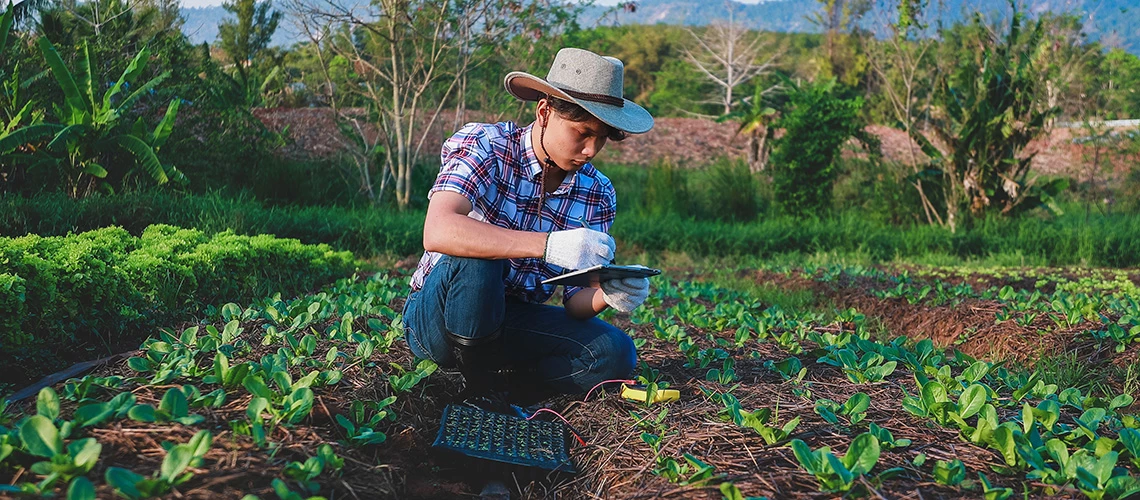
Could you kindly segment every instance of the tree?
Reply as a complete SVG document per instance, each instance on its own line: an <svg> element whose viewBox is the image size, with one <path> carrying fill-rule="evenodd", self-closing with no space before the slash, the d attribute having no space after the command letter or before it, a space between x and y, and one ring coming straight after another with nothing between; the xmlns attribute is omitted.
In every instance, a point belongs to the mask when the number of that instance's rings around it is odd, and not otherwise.
<svg viewBox="0 0 1140 500"><path fill-rule="evenodd" d="M271 0L266 0L259 2L255 0L229 0L223 3L223 8L234 15L236 19L223 21L218 28L218 43L233 65L238 76L240 85L245 89L251 88L251 68L257 59L268 47L282 17L282 13L272 9Z"/></svg>
<svg viewBox="0 0 1140 500"><path fill-rule="evenodd" d="M980 37L969 45L977 48L973 56L957 61L955 70L941 73L936 82L935 103L929 118L931 129L940 144L936 146L919 134L915 136L946 182L946 225L954 231L959 223L959 214L963 205L972 216L980 216L991 211L1010 216L1041 205L1059 211L1051 199L1068 185L1064 180L1057 180L1041 186L1034 186L1028 175L1033 155L1023 153L1026 146L1045 132L1048 120L1059 111L1040 102L1041 70L1034 61L1043 39L1043 26L1040 20L1026 33L1022 32L1023 15L1011 1L1014 12L1005 36L984 28L981 16L974 17L974 31Z"/></svg>
<svg viewBox="0 0 1140 500"><path fill-rule="evenodd" d="M683 49L686 60L707 78L720 88L720 94L717 101L723 106L723 114L731 113L735 100L733 92L736 88L769 71L781 53L764 43L764 39L734 20L734 9L728 5L728 20L713 22L699 37L693 29L688 31L696 45L693 49ZM767 58L762 58L765 53L769 54Z"/></svg>
<svg viewBox="0 0 1140 500"><path fill-rule="evenodd" d="M331 103L355 161L362 192L374 203L379 203L391 182L398 207L407 207L411 201L412 174L432 126L466 80L467 73L479 59L468 52L476 47L521 45L533 56L557 44L547 37L559 35L558 28L573 20L561 7L537 1L524 5L512 0L486 0L482 3L458 5L448 0L376 0L368 8L349 8L331 0L291 0L289 7L315 47ZM343 107L345 101L363 103L364 110ZM475 23L459 17L474 13L481 16ZM547 64L551 55L542 54Z"/></svg>
<svg viewBox="0 0 1140 500"><path fill-rule="evenodd" d="M746 151L747 164L752 174L764 171L768 165L769 147L769 125L778 117L775 109L767 105L762 87L757 86L755 95L743 102L744 107L739 107L731 113L720 117L717 121L723 121L729 119L738 121L740 125L735 134L746 134L749 140Z"/></svg>
<svg viewBox="0 0 1140 500"><path fill-rule="evenodd" d="M844 98L839 94L835 79L800 86L787 81L789 103L773 126L784 129L784 135L775 140L771 160L773 166L775 199L786 212L798 216L821 213L831 206L833 185L838 173L836 162L841 148L852 136L859 135L863 125L860 114L863 104L862 97Z"/></svg>
<svg viewBox="0 0 1140 500"><path fill-rule="evenodd" d="M825 33L824 52L821 61L821 78L835 77L839 82L849 86L859 85L867 69L867 56L860 51L861 38L858 24L873 6L872 0L817 0L823 8L811 17L812 22L823 29Z"/></svg>
<svg viewBox="0 0 1140 500"><path fill-rule="evenodd" d="M912 140L907 143L907 163L912 173L905 180L917 191L926 222L930 224L945 225L945 220L932 200L928 188L931 184L932 176L927 171L923 155L919 147L922 126L921 122L928 113L931 105L932 88L929 84L936 69L930 62L932 48L936 41L923 33L927 28L923 20L928 0L900 0L897 7L897 20L882 23L891 31L891 36L871 45L870 65L876 77L876 88L889 104L893 127L905 132Z"/></svg>

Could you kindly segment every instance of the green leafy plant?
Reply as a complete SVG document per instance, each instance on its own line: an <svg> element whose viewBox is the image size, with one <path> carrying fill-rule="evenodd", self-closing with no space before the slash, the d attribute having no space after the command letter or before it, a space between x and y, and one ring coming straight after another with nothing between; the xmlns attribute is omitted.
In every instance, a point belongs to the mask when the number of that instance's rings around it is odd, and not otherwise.
<svg viewBox="0 0 1140 500"><path fill-rule="evenodd" d="M188 467L201 465L204 456L209 450L212 443L212 433L203 430L198 432L186 443L173 446L168 450L159 470L150 478L120 467L109 467L104 475L106 481L120 495L132 500L158 497L167 494L175 487L188 481L193 477L193 473L185 471Z"/></svg>
<svg viewBox="0 0 1140 500"><path fill-rule="evenodd" d="M814 411L826 421L833 424L838 424L838 415L845 415L851 425L855 425L862 421L866 416L866 412L869 408L870 404L870 397L865 393L860 392L849 397L847 401L840 405L830 400L824 399L818 400Z"/></svg>
<svg viewBox="0 0 1140 500"><path fill-rule="evenodd" d="M204 421L204 416L189 413L189 403L185 393L179 388L172 388L167 390L157 407L145 404L137 405L129 410L128 415L131 419L142 422L175 422L185 425L193 425Z"/></svg>
<svg viewBox="0 0 1140 500"><path fill-rule="evenodd" d="M793 439L790 444L794 454L801 467L814 476L820 484L821 492L846 492L851 490L858 478L870 473L880 457L880 447L877 439L869 433L862 433L853 440L844 456L840 459L831 453L830 447L824 447L814 451L804 442L798 439ZM900 470L893 469L883 472L883 474L897 474Z"/></svg>
<svg viewBox="0 0 1140 500"><path fill-rule="evenodd" d="M935 463L933 473L936 482L943 485L956 486L960 484L966 477L966 469L963 463L956 459L951 461L946 461L940 460Z"/></svg>
<svg viewBox="0 0 1140 500"><path fill-rule="evenodd" d="M730 393L723 393L720 398L725 407L720 413L721 417L743 427L752 429L764 439L767 444L773 445L786 439L801 421L799 417L792 418L782 426L777 426L778 418L770 409L764 408L754 411L742 410L738 399Z"/></svg>
<svg viewBox="0 0 1140 500"><path fill-rule="evenodd" d="M376 429L384 420L394 420L396 415L386 408L396 401L396 396L390 396L384 400L372 402L355 401L351 408L351 420L343 415L337 414L334 419L346 432L346 436L351 444L358 446L380 444L386 440L386 434Z"/></svg>
<svg viewBox="0 0 1140 500"><path fill-rule="evenodd" d="M344 460L336 455L331 446L326 443L319 447L315 456L310 457L304 462L288 462L281 473L286 477L298 483L302 488L311 493L315 493L320 489L320 485L314 480L323 473L327 471L338 471L344 466Z"/></svg>
<svg viewBox="0 0 1140 500"><path fill-rule="evenodd" d="M35 488L37 492L49 489L57 481L62 480L67 481L75 477L84 475L94 467L98 460L102 447L94 438L86 438L73 441L65 447L62 434L49 418L40 413L28 418L21 423L17 432L23 444L23 450L30 455L50 459L34 463L31 467L30 471L45 477Z"/></svg>
<svg viewBox="0 0 1140 500"><path fill-rule="evenodd" d="M415 385L435 372L438 367L433 361L424 359L420 361L413 370L406 370L398 364L392 363L391 366L396 369L401 374L389 376L389 383L393 390L398 393L409 392Z"/></svg>

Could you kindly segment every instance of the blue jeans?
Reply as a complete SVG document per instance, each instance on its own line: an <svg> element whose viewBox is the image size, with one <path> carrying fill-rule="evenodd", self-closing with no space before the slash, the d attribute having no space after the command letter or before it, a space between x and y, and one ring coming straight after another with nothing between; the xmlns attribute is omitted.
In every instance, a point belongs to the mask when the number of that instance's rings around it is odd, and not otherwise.
<svg viewBox="0 0 1140 500"><path fill-rule="evenodd" d="M412 352L419 358L430 359L442 367L454 367L455 359L451 345L447 340L447 332L476 343L500 330L505 358L515 369L530 373L549 389L564 393L583 393L605 380L630 378L636 365L636 351L631 338L619 329L597 318L580 320L568 317L563 307L527 303L505 296L504 278L507 270L507 261L456 257L443 255L428 275L421 290L410 293L404 306L405 333Z"/></svg>

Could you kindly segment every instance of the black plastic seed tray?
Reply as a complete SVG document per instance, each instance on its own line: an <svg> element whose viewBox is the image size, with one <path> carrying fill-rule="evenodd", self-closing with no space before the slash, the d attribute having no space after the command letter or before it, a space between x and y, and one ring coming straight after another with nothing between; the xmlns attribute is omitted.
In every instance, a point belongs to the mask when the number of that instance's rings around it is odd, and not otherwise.
<svg viewBox="0 0 1140 500"><path fill-rule="evenodd" d="M439 431L433 444L434 448L456 452L466 456L517 465L574 474L578 472L569 456L569 444L570 432L567 426L560 422L531 420L484 410L466 405L449 405L444 410Z"/></svg>

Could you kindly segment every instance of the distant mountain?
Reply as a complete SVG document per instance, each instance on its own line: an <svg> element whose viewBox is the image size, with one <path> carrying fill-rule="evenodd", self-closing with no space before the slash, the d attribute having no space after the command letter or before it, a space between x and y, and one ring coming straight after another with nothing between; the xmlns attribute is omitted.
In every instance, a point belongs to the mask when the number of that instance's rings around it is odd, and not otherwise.
<svg viewBox="0 0 1140 500"><path fill-rule="evenodd" d="M1071 12L1081 14L1090 39L1103 41L1112 46L1118 46L1134 53L1140 53L1140 32L1134 28L1140 25L1140 7L1135 0L1024 0L1029 12L1036 15L1047 12ZM727 18L729 2L720 0L638 0L636 12L613 12L609 7L595 6L588 9L581 18L582 26L622 24L665 24L699 26ZM735 19L753 29L784 32L816 32L820 30L808 19L821 7L816 0L767 0L754 4L731 2ZM182 8L186 21L183 29L194 43L215 42L217 35L217 27L229 14L221 7ZM946 9L937 16L945 24L968 18L975 11L991 15L1009 12L1008 0L949 0ZM303 39L292 31L286 18L273 38L274 45L289 45ZM883 16L876 11L867 16L866 25L872 30ZM368 0L347 0L363 3Z"/></svg>

